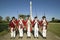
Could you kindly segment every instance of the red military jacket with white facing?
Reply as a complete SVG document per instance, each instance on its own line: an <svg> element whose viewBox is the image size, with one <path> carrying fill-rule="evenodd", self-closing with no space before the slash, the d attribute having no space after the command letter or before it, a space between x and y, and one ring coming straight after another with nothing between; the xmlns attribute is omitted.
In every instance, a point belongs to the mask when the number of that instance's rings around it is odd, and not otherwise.
<svg viewBox="0 0 60 40"><path fill-rule="evenodd" d="M32 30L32 20L29 20L31 25L30 26L30 33ZM25 21L26 25L26 31L28 27L28 22L27 24L28 20L28 19Z"/></svg>
<svg viewBox="0 0 60 40"><path fill-rule="evenodd" d="M44 23L43 25L43 20L40 21L40 26L43 27ZM48 22L47 21L48 20L44 20L46 21L46 29L47 29Z"/></svg>
<svg viewBox="0 0 60 40"><path fill-rule="evenodd" d="M18 20L18 29L20 24L20 28L24 28L24 27L23 21L25 20Z"/></svg>
<svg viewBox="0 0 60 40"><path fill-rule="evenodd" d="M36 23L34 18L33 23L33 28L35 24ZM37 20L38 26L39 28L39 20Z"/></svg>
<svg viewBox="0 0 60 40"><path fill-rule="evenodd" d="M9 27L11 28L15 28L15 23L14 25L15 21L12 22L12 19L9 23ZM13 24L13 22L14 22L14 23Z"/></svg>

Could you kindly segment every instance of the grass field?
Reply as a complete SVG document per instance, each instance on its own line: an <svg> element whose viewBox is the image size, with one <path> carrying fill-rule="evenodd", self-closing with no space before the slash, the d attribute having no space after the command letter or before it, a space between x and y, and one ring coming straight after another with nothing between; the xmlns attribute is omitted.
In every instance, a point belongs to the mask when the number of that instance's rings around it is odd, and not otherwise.
<svg viewBox="0 0 60 40"><path fill-rule="evenodd" d="M0 32L1 32L8 29L8 24L4 23L0 23Z"/></svg>
<svg viewBox="0 0 60 40"><path fill-rule="evenodd" d="M4 35L4 34L8 33L8 24L6 23L0 23L0 36Z"/></svg>
<svg viewBox="0 0 60 40"><path fill-rule="evenodd" d="M0 32L0 36L2 36L8 33L8 31L7 30L3 30L5 31Z"/></svg>
<svg viewBox="0 0 60 40"><path fill-rule="evenodd" d="M60 37L60 23L49 23L48 28L49 31L55 34Z"/></svg>

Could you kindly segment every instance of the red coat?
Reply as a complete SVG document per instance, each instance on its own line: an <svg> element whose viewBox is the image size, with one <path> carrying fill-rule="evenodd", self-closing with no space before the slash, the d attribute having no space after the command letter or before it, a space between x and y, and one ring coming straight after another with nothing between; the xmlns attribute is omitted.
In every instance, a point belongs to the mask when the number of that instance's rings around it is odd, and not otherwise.
<svg viewBox="0 0 60 40"><path fill-rule="evenodd" d="M35 20L33 20L33 28L35 24ZM38 24L38 28L39 26L39 20L37 20Z"/></svg>
<svg viewBox="0 0 60 40"><path fill-rule="evenodd" d="M40 26L43 26L43 20L40 21ZM46 25L48 25L48 22L46 20Z"/></svg>
<svg viewBox="0 0 60 40"><path fill-rule="evenodd" d="M40 26L42 27L43 30L43 20L41 20L40 22ZM46 30L47 28L48 22L46 20Z"/></svg>
<svg viewBox="0 0 60 40"><path fill-rule="evenodd" d="M19 23L20 21L19 19L18 21L18 27L19 29L19 25L21 26L20 27L20 28L24 28L23 25L24 24L20 24ZM23 23L23 19L22 22Z"/></svg>
<svg viewBox="0 0 60 40"><path fill-rule="evenodd" d="M28 28L28 24L27 26L28 18L26 21L26 31ZM32 25L31 23L30 32L32 32ZM31 19L30 22L32 22Z"/></svg>
<svg viewBox="0 0 60 40"><path fill-rule="evenodd" d="M35 20L31 21L32 28L33 26L34 28L34 24Z"/></svg>
<svg viewBox="0 0 60 40"><path fill-rule="evenodd" d="M26 22L28 21L22 20L24 26L26 26Z"/></svg>
<svg viewBox="0 0 60 40"><path fill-rule="evenodd" d="M10 28L15 28L15 26L11 20L9 24Z"/></svg>

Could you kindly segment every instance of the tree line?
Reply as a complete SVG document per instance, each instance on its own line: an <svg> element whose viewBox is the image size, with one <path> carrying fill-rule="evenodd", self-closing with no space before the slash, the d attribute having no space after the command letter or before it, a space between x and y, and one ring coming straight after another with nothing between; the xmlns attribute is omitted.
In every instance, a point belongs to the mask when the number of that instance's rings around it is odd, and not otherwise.
<svg viewBox="0 0 60 40"><path fill-rule="evenodd" d="M60 19L56 19L55 17L52 17L51 21L49 22L60 23Z"/></svg>

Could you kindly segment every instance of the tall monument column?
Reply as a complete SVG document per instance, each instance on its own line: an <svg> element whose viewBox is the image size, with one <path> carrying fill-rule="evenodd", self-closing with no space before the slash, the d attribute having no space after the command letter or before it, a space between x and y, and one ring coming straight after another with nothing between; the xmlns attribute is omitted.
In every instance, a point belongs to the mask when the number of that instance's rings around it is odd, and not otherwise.
<svg viewBox="0 0 60 40"><path fill-rule="evenodd" d="M32 20L32 1L30 1L30 16Z"/></svg>

